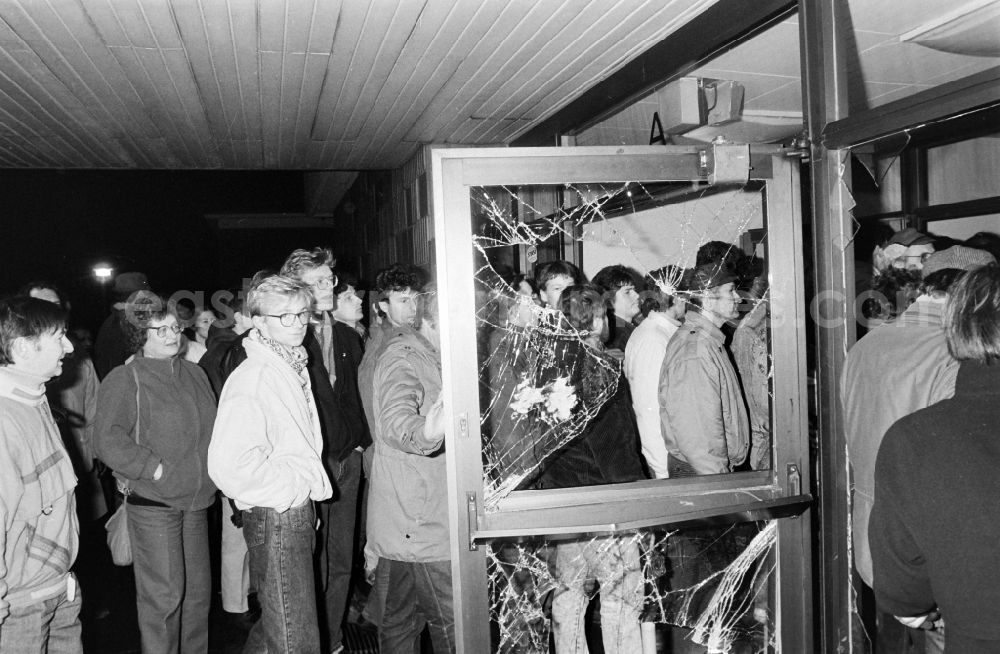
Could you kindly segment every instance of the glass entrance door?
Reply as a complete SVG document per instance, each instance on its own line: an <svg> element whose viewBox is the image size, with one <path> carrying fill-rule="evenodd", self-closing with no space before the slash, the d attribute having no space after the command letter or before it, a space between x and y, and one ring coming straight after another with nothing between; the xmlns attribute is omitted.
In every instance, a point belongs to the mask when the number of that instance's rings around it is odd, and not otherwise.
<svg viewBox="0 0 1000 654"><path fill-rule="evenodd" d="M656 639L702 643L712 651L808 651L812 644L808 429L799 162L779 148L728 144L685 147L431 149L431 164L444 407L450 419L445 437L456 633L461 652L547 652L554 618L561 624L555 638L567 638L571 622L592 638L641 639L641 651L656 651ZM723 462L716 469L692 464L691 477L667 472L657 452L690 464L699 438L664 432L660 446L638 427L644 409L655 424L672 370L662 369L658 388L643 387L646 405L629 386L627 351L614 340L641 320L616 305L614 291L593 300L586 285L572 285L573 302L553 301L551 289L532 289L539 248L555 242L571 244L560 255L579 264L586 278L613 264L639 271L636 288L646 308L685 301L703 316L710 293L693 269L725 276L739 291L738 312L719 326L726 344L720 346L739 382L737 396L698 391L674 411L690 424L716 419L744 426L724 429L727 452L702 449ZM608 328L589 328L598 313ZM633 369L652 364L632 358Z"/></svg>

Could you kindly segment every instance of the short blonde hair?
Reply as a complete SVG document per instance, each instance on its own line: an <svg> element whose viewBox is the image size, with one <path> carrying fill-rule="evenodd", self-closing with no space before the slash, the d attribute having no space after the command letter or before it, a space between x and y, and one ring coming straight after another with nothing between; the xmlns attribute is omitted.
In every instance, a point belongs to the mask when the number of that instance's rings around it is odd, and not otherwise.
<svg viewBox="0 0 1000 654"><path fill-rule="evenodd" d="M295 279L281 275L274 275L265 278L252 288L248 294L246 303L250 316L259 316L266 315L277 302L295 298L300 298L306 301L307 305L311 307L314 301L313 295L309 286Z"/></svg>
<svg viewBox="0 0 1000 654"><path fill-rule="evenodd" d="M945 333L949 350L954 357L960 361L973 360L983 363L992 363L1000 358L1000 269L995 265L989 265L967 272L952 285L945 311Z"/></svg>

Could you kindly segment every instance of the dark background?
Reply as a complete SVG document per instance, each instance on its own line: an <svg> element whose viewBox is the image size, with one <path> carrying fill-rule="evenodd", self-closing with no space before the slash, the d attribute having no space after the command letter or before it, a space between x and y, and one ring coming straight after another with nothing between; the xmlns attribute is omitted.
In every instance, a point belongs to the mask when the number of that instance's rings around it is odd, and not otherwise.
<svg viewBox="0 0 1000 654"><path fill-rule="evenodd" d="M117 273L136 270L146 274L154 290L167 295L179 290L203 291L208 299L214 290L238 287L242 279L265 267L278 267L293 248L332 244L335 234L322 229L217 230L205 214L246 213L299 213L305 209L302 172L12 171L0 171L0 186L5 192L0 214L0 257L4 272L0 293L11 294L31 280L46 280L59 286L71 299L74 324L96 329L111 305L110 284L104 289L93 276L93 266L101 261L112 265Z"/></svg>

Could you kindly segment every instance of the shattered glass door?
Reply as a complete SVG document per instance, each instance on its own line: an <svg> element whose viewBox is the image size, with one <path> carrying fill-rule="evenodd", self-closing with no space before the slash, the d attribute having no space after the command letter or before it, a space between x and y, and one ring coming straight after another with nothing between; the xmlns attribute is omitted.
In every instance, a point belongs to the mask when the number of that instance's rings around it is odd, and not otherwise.
<svg viewBox="0 0 1000 654"><path fill-rule="evenodd" d="M808 452L806 435L801 252L796 165L779 150L707 146L498 150L434 150L433 176L446 406L456 418L446 446L452 502L452 545L458 640L468 652L545 652L563 649L576 632L641 651L767 652L795 650L808 631L808 518L796 517L808 506ZM600 269L618 265L634 271L638 307L658 311L671 304L701 312L724 282L739 294L731 318L718 326L739 387L726 412L739 412L746 427L733 437L725 474L660 475L635 421L643 409L626 379L627 351L613 331L634 329L618 312L615 297L587 283ZM692 414L711 413L720 399L705 396L706 406L690 406ZM543 279L552 269L563 274L556 284Z"/></svg>

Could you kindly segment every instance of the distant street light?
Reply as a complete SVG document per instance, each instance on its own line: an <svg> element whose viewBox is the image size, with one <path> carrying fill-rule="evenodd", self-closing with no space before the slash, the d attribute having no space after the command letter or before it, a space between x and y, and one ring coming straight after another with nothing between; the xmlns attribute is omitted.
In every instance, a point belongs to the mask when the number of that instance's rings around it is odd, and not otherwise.
<svg viewBox="0 0 1000 654"><path fill-rule="evenodd" d="M111 278L113 274L113 268L105 265L98 265L93 268L93 273L100 283L107 283Z"/></svg>

